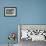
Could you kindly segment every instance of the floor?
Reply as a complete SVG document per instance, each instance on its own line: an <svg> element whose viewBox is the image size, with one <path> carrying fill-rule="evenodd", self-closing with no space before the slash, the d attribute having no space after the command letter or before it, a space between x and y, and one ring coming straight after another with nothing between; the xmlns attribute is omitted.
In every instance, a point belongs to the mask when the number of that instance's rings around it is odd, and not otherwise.
<svg viewBox="0 0 46 46"><path fill-rule="evenodd" d="M32 42L31 40L26 41L22 40L21 39L20 46L46 46L46 42L44 41L36 41Z"/></svg>
<svg viewBox="0 0 46 46"><path fill-rule="evenodd" d="M32 42L31 40L25 41L26 40L21 40L19 45L17 44L13 45L16 46L46 46L46 42L44 41L36 41ZM8 44L0 44L0 46L8 46ZM10 44L10 46L11 46L11 45Z"/></svg>
<svg viewBox="0 0 46 46"><path fill-rule="evenodd" d="M8 46L8 44L0 44L0 46ZM14 45L15 46L18 46L18 44L17 44ZM13 45L9 45L12 46Z"/></svg>

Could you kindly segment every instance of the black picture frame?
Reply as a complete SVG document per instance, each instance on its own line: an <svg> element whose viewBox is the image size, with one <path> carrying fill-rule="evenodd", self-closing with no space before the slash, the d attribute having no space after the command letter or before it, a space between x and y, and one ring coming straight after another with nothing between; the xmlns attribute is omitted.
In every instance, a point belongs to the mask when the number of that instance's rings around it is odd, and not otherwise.
<svg viewBox="0 0 46 46"><path fill-rule="evenodd" d="M16 17L17 16L17 8L16 7L4 7L4 15L5 17ZM14 10L12 11L12 10ZM9 12L11 12L9 13ZM13 13L12 13L13 12ZM9 13L9 14L8 14ZM11 14L10 14L11 13Z"/></svg>

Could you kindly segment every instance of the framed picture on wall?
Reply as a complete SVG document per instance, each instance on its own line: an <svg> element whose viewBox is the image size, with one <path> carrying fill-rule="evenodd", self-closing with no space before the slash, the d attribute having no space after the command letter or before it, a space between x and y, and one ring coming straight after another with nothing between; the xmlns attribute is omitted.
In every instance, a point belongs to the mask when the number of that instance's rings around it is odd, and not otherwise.
<svg viewBox="0 0 46 46"><path fill-rule="evenodd" d="M13 17L17 15L17 11L16 7L5 7L4 10L4 16L7 16L12 17L13 15Z"/></svg>

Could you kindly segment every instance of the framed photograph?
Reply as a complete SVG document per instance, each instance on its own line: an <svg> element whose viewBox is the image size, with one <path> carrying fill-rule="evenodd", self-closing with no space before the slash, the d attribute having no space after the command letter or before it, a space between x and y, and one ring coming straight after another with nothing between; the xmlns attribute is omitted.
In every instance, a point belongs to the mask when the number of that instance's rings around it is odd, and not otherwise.
<svg viewBox="0 0 46 46"><path fill-rule="evenodd" d="M4 16L7 16L12 17L13 15L13 17L17 15L17 11L16 7L5 7L4 10Z"/></svg>

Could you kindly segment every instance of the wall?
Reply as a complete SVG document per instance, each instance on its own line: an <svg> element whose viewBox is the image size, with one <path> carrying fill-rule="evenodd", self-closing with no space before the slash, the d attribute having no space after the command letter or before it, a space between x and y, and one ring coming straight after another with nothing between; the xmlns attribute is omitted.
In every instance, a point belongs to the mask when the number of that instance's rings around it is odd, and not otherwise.
<svg viewBox="0 0 46 46"><path fill-rule="evenodd" d="M46 0L0 0L0 44L7 44L8 42L7 35L8 37L9 32L18 32L17 28L17 24L46 24ZM17 7L17 16L15 17L4 17L4 7L8 7L9 6L13 6ZM17 43L17 40L16 41Z"/></svg>
<svg viewBox="0 0 46 46"><path fill-rule="evenodd" d="M11 32L16 32L16 34L18 34L17 31L18 32L17 28L17 24L21 23L20 22L20 13L21 9L20 8L20 4L19 3L21 2L14 0L15 1L11 0L0 0L0 44L7 44L8 42L8 34ZM4 17L4 7L9 7L7 6L12 6L17 8L17 16L15 17ZM16 44L18 42L16 38Z"/></svg>
<svg viewBox="0 0 46 46"><path fill-rule="evenodd" d="M26 1L23 0L23 2L21 10L22 10L21 13L22 14L21 17L21 24L46 24L46 0L24 0Z"/></svg>

